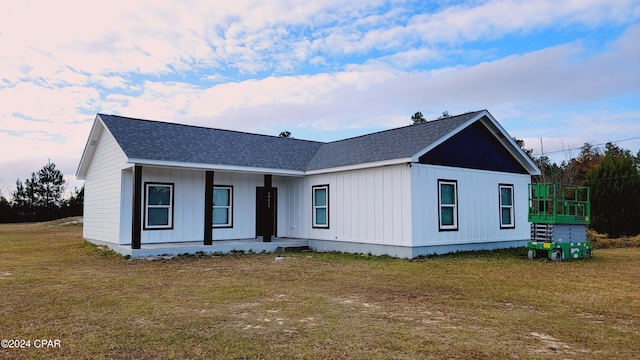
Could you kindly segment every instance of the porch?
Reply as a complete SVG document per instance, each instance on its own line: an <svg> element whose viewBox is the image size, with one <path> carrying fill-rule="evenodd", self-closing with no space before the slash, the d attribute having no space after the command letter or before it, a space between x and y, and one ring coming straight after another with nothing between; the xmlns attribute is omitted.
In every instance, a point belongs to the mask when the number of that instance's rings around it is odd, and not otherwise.
<svg viewBox="0 0 640 360"><path fill-rule="evenodd" d="M123 245L115 244L93 240L86 240L96 245L107 246L112 250L124 256L129 256L132 258L141 258L163 256L165 255L172 256L201 253L208 254L239 252L252 252L256 253L267 252L287 251L289 249L298 249L309 248L308 240L285 238L272 238L272 242L263 242L261 237L256 238L229 240L215 240L212 245L204 245L203 242L185 242L167 243L141 244L140 249L132 249L130 244Z"/></svg>

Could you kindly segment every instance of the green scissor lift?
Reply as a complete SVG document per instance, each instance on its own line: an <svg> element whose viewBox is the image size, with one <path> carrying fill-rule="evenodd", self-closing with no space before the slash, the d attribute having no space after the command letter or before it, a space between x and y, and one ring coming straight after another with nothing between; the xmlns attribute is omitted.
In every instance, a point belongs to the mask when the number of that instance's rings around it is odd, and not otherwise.
<svg viewBox="0 0 640 360"><path fill-rule="evenodd" d="M558 261L565 259L575 259L591 257L591 245L587 240L586 230L590 220L590 196L589 187L569 185L540 183L529 185L529 212L528 219L531 224L531 238L528 242L528 258L548 259Z"/></svg>

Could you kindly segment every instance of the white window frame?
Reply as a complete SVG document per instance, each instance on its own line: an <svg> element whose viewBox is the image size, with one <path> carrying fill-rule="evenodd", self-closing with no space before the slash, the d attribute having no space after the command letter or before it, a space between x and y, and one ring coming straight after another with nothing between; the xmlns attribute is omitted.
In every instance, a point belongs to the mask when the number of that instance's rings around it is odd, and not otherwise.
<svg viewBox="0 0 640 360"><path fill-rule="evenodd" d="M444 180L438 179L438 213L439 231L458 231L458 203L457 180ZM453 186L454 198L454 204L442 204L442 185L449 185ZM451 208L452 212L453 224L443 224L442 211L445 208Z"/></svg>
<svg viewBox="0 0 640 360"><path fill-rule="evenodd" d="M145 188L145 192L144 229L147 230L152 230L173 229L174 198L174 183L157 183L149 182L144 184ZM168 187L170 190L169 200L169 204L149 204L150 197L149 195L149 191L151 187ZM150 220L149 211L151 209L165 209L166 208L168 213L167 220L167 224L157 225L153 225L149 224L149 218Z"/></svg>
<svg viewBox="0 0 640 360"><path fill-rule="evenodd" d="M312 186L312 228L320 228L329 229L329 185L319 185L317 186ZM326 198L325 205L316 205L316 190L321 190L323 189L325 190ZM322 209L322 208L326 209L326 223L320 225L317 221L317 217L316 213L318 209Z"/></svg>
<svg viewBox="0 0 640 360"><path fill-rule="evenodd" d="M499 184L499 213L500 229L506 229L515 228L514 203L515 202L514 197L514 186L511 184ZM509 189L511 193L511 205L504 205L502 199L503 201L502 194L502 189ZM510 223L505 224L502 217L503 209L509 209Z"/></svg>
<svg viewBox="0 0 640 360"><path fill-rule="evenodd" d="M214 185L213 187L212 196L215 196L215 189L224 189L229 191L229 205L215 205L212 198L212 216L211 220L212 224L212 227L217 228L229 228L233 227L233 186L225 185ZM213 224L213 218L216 208L221 209L227 209L228 211L227 223L223 224Z"/></svg>

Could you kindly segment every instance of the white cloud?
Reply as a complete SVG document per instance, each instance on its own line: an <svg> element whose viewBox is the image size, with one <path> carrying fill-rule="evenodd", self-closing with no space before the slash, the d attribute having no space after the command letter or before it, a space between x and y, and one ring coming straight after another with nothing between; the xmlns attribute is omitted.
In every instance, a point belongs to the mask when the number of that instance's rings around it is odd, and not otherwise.
<svg viewBox="0 0 640 360"><path fill-rule="evenodd" d="M339 54L365 53L374 51L406 48L407 44L422 47L424 43L448 47L471 41L499 39L506 34L523 34L546 28L560 28L575 25L594 28L602 23L612 23L619 24L640 19L640 4L635 0L622 0L613 2L608 0L572 1L538 0L525 1L515 0L495 0L469 3L446 7L434 13L423 13L405 17L403 10L395 9L381 15L366 16L351 23L337 25L325 36L319 36L313 40L314 48L321 49L324 53Z"/></svg>
<svg viewBox="0 0 640 360"><path fill-rule="evenodd" d="M407 26L407 31L419 34L422 39L431 42L474 40L490 38L494 39L511 32L527 32L544 27L561 27L577 24L582 26L593 27L604 22L620 23L637 19L640 14L640 5L637 1L631 0L610 1L606 0L572 1L539 0L535 1L503 0L494 0L481 3L477 5L463 5L448 7L437 13L417 15L413 17Z"/></svg>
<svg viewBox="0 0 640 360"><path fill-rule="evenodd" d="M268 129L276 126L321 126L326 129L349 128L356 123L370 127L389 126L389 121L397 116L397 109L403 109L409 114L417 110L437 115L446 109L451 112L503 107L507 104L526 104L527 108L542 111L536 104L553 102L568 105L603 97L613 97L638 90L638 74L632 69L620 70L620 65L631 65L638 57L638 49L633 45L640 27L630 27L623 37L607 48L608 53L588 57L580 43L568 44L471 66L440 69L426 72L416 71L405 72L386 66L354 66L351 71L292 76L270 76L266 78L219 84L208 87L181 82L145 81L135 93L109 94L103 97L92 89L81 88L65 100L50 95L62 91L50 88L41 97L50 97L50 102L40 108L40 112L24 114L41 119L58 104L62 109L96 106L110 113L118 113L129 116L175 121L200 122L217 126L243 130ZM413 59L432 54L427 50L397 54L393 61L407 57Z"/></svg>
<svg viewBox="0 0 640 360"><path fill-rule="evenodd" d="M13 83L24 78L56 79L61 69L70 68L87 74L106 75L129 73L163 74L197 69L211 76L224 69L237 69L240 73L253 74L265 71L293 71L321 54L365 54L371 51L410 51L406 45L421 46L421 41L438 44L499 37L507 33L526 32L543 27L576 24L593 27L603 22L622 22L640 18L640 5L634 0L561 2L549 0L528 1L500 0L447 7L438 12L411 15L411 2L402 2L386 7L384 1L357 2L349 5L337 0L312 2L273 1L267 2L243 1L223 2L119 1L95 3L73 0L14 3L0 14L2 55L0 61L5 70L3 77Z"/></svg>
<svg viewBox="0 0 640 360"><path fill-rule="evenodd" d="M256 72L271 68L270 58L276 56L284 49L298 48L298 31L319 25L323 26L342 15L355 16L364 8L381 3L381 1L361 2L356 6L346 6L340 1L323 1L302 3L289 1L178 2L170 1L117 1L96 3L83 1L62 0L57 2L39 1L13 4L0 15L1 32L0 45L3 49L2 63L9 70L4 75L13 82L25 76L38 77L52 77L58 68L69 67L93 74L137 72L151 74L163 74L173 71L187 71L193 68L209 69L222 66L236 68L243 72ZM298 52L299 61L308 58L304 53Z"/></svg>

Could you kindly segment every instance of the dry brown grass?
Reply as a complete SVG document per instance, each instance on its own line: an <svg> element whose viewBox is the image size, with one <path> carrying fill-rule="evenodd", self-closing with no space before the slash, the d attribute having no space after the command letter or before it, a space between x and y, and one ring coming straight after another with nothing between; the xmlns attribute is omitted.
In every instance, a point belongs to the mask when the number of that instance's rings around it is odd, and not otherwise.
<svg viewBox="0 0 640 360"><path fill-rule="evenodd" d="M640 247L640 234L633 237L610 238L605 234L600 234L590 229L587 232L587 237L590 242L595 249L618 248Z"/></svg>
<svg viewBox="0 0 640 360"><path fill-rule="evenodd" d="M236 254L224 256L181 257L168 260L128 260L82 242L80 225L64 225L60 222L0 226L0 338L31 339L61 339L61 349L0 349L0 358L139 359L173 358L354 359L631 359L640 356L640 248L597 250L591 260L558 262L528 261L523 251L479 252L421 259L412 261L356 255L309 253L286 254L279 262L274 254Z"/></svg>

